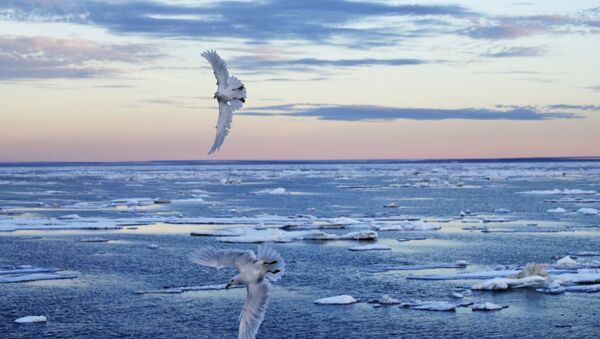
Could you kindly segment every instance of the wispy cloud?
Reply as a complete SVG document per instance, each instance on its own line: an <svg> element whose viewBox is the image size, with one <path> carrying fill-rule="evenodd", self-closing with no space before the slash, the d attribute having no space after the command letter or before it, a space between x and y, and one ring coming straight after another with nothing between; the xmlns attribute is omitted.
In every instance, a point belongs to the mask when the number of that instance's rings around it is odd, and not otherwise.
<svg viewBox="0 0 600 339"><path fill-rule="evenodd" d="M338 105L316 104L289 104L287 105L278 105L257 107L238 113L243 115L266 116L272 116L315 117L322 120L353 121L373 121L405 119L418 120L442 120L455 119L478 120L548 120L581 118L576 113L563 112L527 106L501 106L497 109L473 108L452 109L434 108L410 108L364 105Z"/></svg>
<svg viewBox="0 0 600 339"><path fill-rule="evenodd" d="M106 66L106 62L136 63L149 59L161 56L155 49L147 45L131 44L99 44L94 42L78 39L62 39L47 37L26 37L6 35L0 35L0 79L47 78L82 78L110 74L118 71L113 66Z"/></svg>
<svg viewBox="0 0 600 339"><path fill-rule="evenodd" d="M362 27L358 28L352 27L352 23L365 18L378 17L398 17L441 16L464 17L472 14L462 6L452 5L395 5L376 2L332 0L328 1L311 0L297 1L232 1L210 2L196 5L171 2L141 1L129 2L111 1L107 2L89 1L7 0L0 4L0 15L13 20L32 20L65 21L91 24L108 28L112 31L122 33L135 33L151 35L184 38L243 38L252 41L268 41L282 39L297 39L322 42L335 37L347 37L353 42L368 38L391 37L397 34L389 30Z"/></svg>
<svg viewBox="0 0 600 339"><path fill-rule="evenodd" d="M483 57L498 58L526 57L541 56L545 54L545 49L542 47L518 47L503 47L490 49L486 53L482 54Z"/></svg>
<svg viewBox="0 0 600 339"><path fill-rule="evenodd" d="M584 105L564 104L555 104L553 105L547 106L552 109L569 110L575 110L594 111L600 111L600 105Z"/></svg>

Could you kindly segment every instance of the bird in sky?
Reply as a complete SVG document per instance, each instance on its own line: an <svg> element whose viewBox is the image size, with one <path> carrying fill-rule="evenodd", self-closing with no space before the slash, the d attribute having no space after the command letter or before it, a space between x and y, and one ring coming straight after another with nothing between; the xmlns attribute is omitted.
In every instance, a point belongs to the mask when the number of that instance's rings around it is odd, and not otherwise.
<svg viewBox="0 0 600 339"><path fill-rule="evenodd" d="M247 96L246 88L240 80L234 76L230 76L227 67L226 62L213 50L208 50L201 54L211 65L215 76L217 80L217 90L214 95L214 99L217 99L219 108L219 115L216 127L217 130L214 142L208 154L212 154L220 149L231 127L233 113L241 108Z"/></svg>
<svg viewBox="0 0 600 339"><path fill-rule="evenodd" d="M271 282L275 282L283 276L285 268L285 262L282 256L269 246L258 246L257 254L250 250L228 249L217 249L213 247L204 247L191 254L190 259L195 263L206 266L218 268L231 267L237 268L239 274L230 279L225 288L235 285L245 285L247 290L246 300L239 318L239 326L238 339L254 339L265 316L271 288Z"/></svg>

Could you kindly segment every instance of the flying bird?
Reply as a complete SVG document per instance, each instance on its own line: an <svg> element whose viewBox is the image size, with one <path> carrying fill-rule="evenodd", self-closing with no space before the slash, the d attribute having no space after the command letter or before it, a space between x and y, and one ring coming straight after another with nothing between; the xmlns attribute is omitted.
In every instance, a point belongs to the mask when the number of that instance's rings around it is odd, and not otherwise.
<svg viewBox="0 0 600 339"><path fill-rule="evenodd" d="M216 127L217 130L215 139L212 147L208 153L209 155L219 150L230 130L234 112L240 109L245 101L247 94L244 84L239 79L234 76L230 76L227 67L226 62L213 50L208 50L201 54L211 65L215 76L217 80L217 90L214 94L214 99L217 99L219 108L219 115Z"/></svg>
<svg viewBox="0 0 600 339"><path fill-rule="evenodd" d="M240 273L229 280L224 288L228 288L234 285L246 285L247 295L245 303L239 318L239 326L238 339L254 339L266 313L272 282L279 280L283 275L285 268L285 263L280 254L270 247L266 246L258 246L257 255L251 250L227 249L217 249L213 247L204 247L193 253L190 258L194 263L215 268L235 267Z"/></svg>

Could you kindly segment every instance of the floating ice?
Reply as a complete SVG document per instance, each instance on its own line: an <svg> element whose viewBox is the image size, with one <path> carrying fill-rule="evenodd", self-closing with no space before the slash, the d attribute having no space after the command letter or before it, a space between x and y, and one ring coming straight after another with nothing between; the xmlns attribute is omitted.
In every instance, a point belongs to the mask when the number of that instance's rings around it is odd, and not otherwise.
<svg viewBox="0 0 600 339"><path fill-rule="evenodd" d="M597 194L597 191L592 190L570 189L566 189L562 190L558 189L555 189L551 190L538 190L519 192L517 193L523 194L546 195L593 195Z"/></svg>
<svg viewBox="0 0 600 339"><path fill-rule="evenodd" d="M600 212L600 211L594 208L581 208L577 210L577 213L587 215L598 215Z"/></svg>
<svg viewBox="0 0 600 339"><path fill-rule="evenodd" d="M173 287L151 290L145 290L135 291L134 294L178 294L191 291L195 291L218 290L223 290L227 289L225 284L217 284L215 285L189 286L181 287ZM231 285L228 289L237 288L241 288L245 286L240 285Z"/></svg>
<svg viewBox="0 0 600 339"><path fill-rule="evenodd" d="M553 281L558 283L562 285L565 284L596 284L600 283L600 270L592 269L580 269L575 273L566 273L553 276Z"/></svg>
<svg viewBox="0 0 600 339"><path fill-rule="evenodd" d="M104 242L108 242L110 240L108 239L97 237L93 237L95 238L90 238L80 239L79 242L94 243Z"/></svg>
<svg viewBox="0 0 600 339"><path fill-rule="evenodd" d="M569 253L570 254L577 256L600 256L600 251L579 251L581 252Z"/></svg>
<svg viewBox="0 0 600 339"><path fill-rule="evenodd" d="M315 304L328 305L341 305L352 304L357 302L359 301L349 295L337 295L339 296L335 296L319 299L314 301Z"/></svg>
<svg viewBox="0 0 600 339"><path fill-rule="evenodd" d="M349 250L354 251L374 251L387 250L391 250L391 247L385 245L373 244L369 244L371 245L357 246L348 248Z"/></svg>
<svg viewBox="0 0 600 339"><path fill-rule="evenodd" d="M398 208L401 206L395 202L390 203L383 206L386 208Z"/></svg>
<svg viewBox="0 0 600 339"><path fill-rule="evenodd" d="M0 283L16 283L38 281L44 280L67 279L73 279L77 277L73 275L68 275L56 273L28 273L26 274L22 274L10 275L8 274L0 276Z"/></svg>
<svg viewBox="0 0 600 339"><path fill-rule="evenodd" d="M467 272L463 273L451 274L443 274L421 275L411 275L407 276L407 279L424 280L460 280L473 279L477 280L484 279L488 279L498 277L505 277L511 275L515 275L519 273L519 270L495 270L493 271Z"/></svg>
<svg viewBox="0 0 600 339"><path fill-rule="evenodd" d="M16 275L20 274L39 273L53 273L61 270L57 268L45 268L35 267L28 265L21 265L14 267L10 266L6 267L7 266L0 267L0 275Z"/></svg>
<svg viewBox="0 0 600 339"><path fill-rule="evenodd" d="M277 188L269 189L265 189L253 192L253 194L262 194L281 195L290 194L285 188L279 187Z"/></svg>
<svg viewBox="0 0 600 339"><path fill-rule="evenodd" d="M160 247L159 245L155 244L148 244L146 247L150 249L159 249Z"/></svg>
<svg viewBox="0 0 600 339"><path fill-rule="evenodd" d="M406 308L417 310L440 311L455 311L457 307L469 306L470 302L461 303L457 303L445 301L426 301L416 300L409 302L405 302L401 304L401 307Z"/></svg>
<svg viewBox="0 0 600 339"><path fill-rule="evenodd" d="M378 231L420 231L437 230L441 229L441 226L437 225L419 222L400 221L399 223L389 224L390 223L376 224L371 224L371 227Z"/></svg>
<svg viewBox="0 0 600 339"><path fill-rule="evenodd" d="M483 223L495 223L508 222L512 220L507 218L491 217L486 217L482 218L482 220Z"/></svg>
<svg viewBox="0 0 600 339"><path fill-rule="evenodd" d="M396 240L400 242L405 242L415 240L425 240L428 238L424 237L404 237L402 238L397 238Z"/></svg>
<svg viewBox="0 0 600 339"><path fill-rule="evenodd" d="M80 219L81 217L79 215L75 214L69 214L67 215L60 216L56 219L65 220L71 220Z"/></svg>
<svg viewBox="0 0 600 339"><path fill-rule="evenodd" d="M460 293L456 292L452 292L450 296L455 299L460 299L464 298L464 295Z"/></svg>
<svg viewBox="0 0 600 339"><path fill-rule="evenodd" d="M468 264L464 261L460 260L455 263L443 263L433 264L411 265L404 265L386 266L381 268L377 268L369 269L369 271L374 272L381 272L397 270L403 271L410 270L416 270L439 269L450 269L465 268ZM409 276L408 279L419 279L414 276ZM445 280L443 279L421 279L424 280ZM423 275L419 277L424 277Z"/></svg>
<svg viewBox="0 0 600 339"><path fill-rule="evenodd" d="M403 303L400 300L393 298L386 294L384 294L378 299L373 299L368 301L368 303L372 303L377 304L380 306L383 305L394 305Z"/></svg>
<svg viewBox="0 0 600 339"><path fill-rule="evenodd" d="M541 286L546 280L544 277L538 276L529 276L524 278L494 278L472 286L471 287L472 290L505 290L511 288L516 288L537 287Z"/></svg>
<svg viewBox="0 0 600 339"><path fill-rule="evenodd" d="M491 311L500 310L506 307L501 305L500 305L489 302L479 302L481 303L476 303L470 306L473 311Z"/></svg>
<svg viewBox="0 0 600 339"><path fill-rule="evenodd" d="M547 212L550 213L564 213L568 212L563 208L559 207L557 207L553 209L548 209Z"/></svg>
<svg viewBox="0 0 600 339"><path fill-rule="evenodd" d="M330 219L330 223L336 225L346 225L359 224L362 222L356 219L345 217L336 217L338 218L334 218Z"/></svg>
<svg viewBox="0 0 600 339"><path fill-rule="evenodd" d="M503 214L507 214L512 212L508 209L504 208L496 208L495 210L494 208L494 213Z"/></svg>
<svg viewBox="0 0 600 339"><path fill-rule="evenodd" d="M17 323L33 323L46 322L47 320L48 319L44 316L27 316L16 319L14 322Z"/></svg>
<svg viewBox="0 0 600 339"><path fill-rule="evenodd" d="M244 234L237 236L230 236L217 238L217 241L231 243L251 243L274 242L290 242L300 240L373 240L377 239L378 235L375 231L358 231L340 235L326 233L318 230L296 231L285 231L278 229L273 229L255 230L245 230Z"/></svg>
<svg viewBox="0 0 600 339"><path fill-rule="evenodd" d="M558 260L554 265L554 266L561 267L577 267L578 265L578 263L569 256L568 255Z"/></svg>

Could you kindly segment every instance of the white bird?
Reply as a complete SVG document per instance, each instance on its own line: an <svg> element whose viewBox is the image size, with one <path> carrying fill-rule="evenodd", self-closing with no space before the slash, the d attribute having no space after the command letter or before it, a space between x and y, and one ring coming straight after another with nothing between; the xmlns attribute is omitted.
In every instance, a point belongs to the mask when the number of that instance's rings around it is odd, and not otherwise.
<svg viewBox="0 0 600 339"><path fill-rule="evenodd" d="M218 249L211 247L204 247L191 254L190 259L195 263L216 268L231 267L236 267L239 273L226 284L225 289L235 285L245 285L247 290L247 297L242 311L239 318L239 326L238 339L254 339L265 315L269 298L271 283L281 278L285 269L285 263L280 254L270 247L266 246L258 246L257 255L251 250L227 249Z"/></svg>
<svg viewBox="0 0 600 339"><path fill-rule="evenodd" d="M229 76L226 63L214 50L208 50L201 54L211 65L215 76L217 80L217 90L214 95L214 99L217 99L219 107L219 115L216 127L217 131L215 139L212 147L208 153L209 155L219 150L229 132L234 112L240 109L245 101L247 94L244 84L237 78L233 76Z"/></svg>

